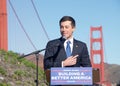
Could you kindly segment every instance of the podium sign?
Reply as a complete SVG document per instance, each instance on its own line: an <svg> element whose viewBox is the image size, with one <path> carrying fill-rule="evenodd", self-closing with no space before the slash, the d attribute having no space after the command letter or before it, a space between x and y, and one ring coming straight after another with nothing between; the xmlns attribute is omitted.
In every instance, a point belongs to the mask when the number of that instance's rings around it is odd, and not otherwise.
<svg viewBox="0 0 120 86"><path fill-rule="evenodd" d="M56 67L58 68L51 68L51 85L92 85L93 81L92 80L92 68L90 67L68 67L62 68L58 67L60 68Z"/></svg>

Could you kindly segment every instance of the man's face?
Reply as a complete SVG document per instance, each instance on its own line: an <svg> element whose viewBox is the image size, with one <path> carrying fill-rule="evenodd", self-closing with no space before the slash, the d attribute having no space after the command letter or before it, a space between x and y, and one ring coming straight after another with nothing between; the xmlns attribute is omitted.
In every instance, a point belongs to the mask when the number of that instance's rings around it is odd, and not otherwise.
<svg viewBox="0 0 120 86"><path fill-rule="evenodd" d="M61 22L60 29L61 34L64 38L65 36L67 40L68 39L72 37L72 34L75 29L76 28L71 25L71 21L63 21L65 22Z"/></svg>

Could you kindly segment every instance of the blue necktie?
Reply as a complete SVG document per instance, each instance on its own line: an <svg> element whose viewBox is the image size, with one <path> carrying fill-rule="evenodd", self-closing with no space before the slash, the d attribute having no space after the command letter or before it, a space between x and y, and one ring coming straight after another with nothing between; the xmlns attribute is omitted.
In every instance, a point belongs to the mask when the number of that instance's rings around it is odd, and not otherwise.
<svg viewBox="0 0 120 86"><path fill-rule="evenodd" d="M70 41L67 41L66 51L67 57L71 56L71 52Z"/></svg>

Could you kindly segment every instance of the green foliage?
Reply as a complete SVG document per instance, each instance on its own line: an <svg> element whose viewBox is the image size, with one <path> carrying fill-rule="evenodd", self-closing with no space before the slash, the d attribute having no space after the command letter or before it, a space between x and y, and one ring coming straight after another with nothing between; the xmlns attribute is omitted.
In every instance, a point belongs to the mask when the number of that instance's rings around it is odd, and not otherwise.
<svg viewBox="0 0 120 86"><path fill-rule="evenodd" d="M24 76L25 74L25 72L21 70L16 70L14 73L18 76Z"/></svg>
<svg viewBox="0 0 120 86"><path fill-rule="evenodd" d="M31 62L25 59L21 60L21 63L22 61L22 64L23 62L26 67L30 67L34 69L37 68L34 66L36 65Z"/></svg>
<svg viewBox="0 0 120 86"><path fill-rule="evenodd" d="M20 58L20 55L17 53L15 53L11 51L5 52L7 51L1 50L0 51L0 63L1 61L0 68L0 76L1 74L3 78L4 76L4 80L0 80L0 86L12 86L11 82L15 84L17 86L35 86L35 82L34 81L36 78L36 65L32 62L24 58ZM40 86L46 86L44 81L45 77L44 72L42 69L38 68L38 78Z"/></svg>
<svg viewBox="0 0 120 86"><path fill-rule="evenodd" d="M0 83L0 86L12 86L10 84L4 83Z"/></svg>
<svg viewBox="0 0 120 86"><path fill-rule="evenodd" d="M1 50L0 51L0 56L5 58L3 58L3 61L12 63L13 64L17 64L18 60L17 59L19 55L17 53L13 53L12 51L5 52L7 51ZM11 58L13 59L10 59Z"/></svg>
<svg viewBox="0 0 120 86"><path fill-rule="evenodd" d="M5 75L6 75L6 70L2 67L0 67L0 74Z"/></svg>

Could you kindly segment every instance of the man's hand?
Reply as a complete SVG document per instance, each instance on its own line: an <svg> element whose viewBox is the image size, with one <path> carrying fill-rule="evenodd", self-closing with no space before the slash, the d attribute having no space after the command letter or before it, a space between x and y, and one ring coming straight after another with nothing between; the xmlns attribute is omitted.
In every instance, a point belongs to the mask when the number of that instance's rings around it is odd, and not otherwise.
<svg viewBox="0 0 120 86"><path fill-rule="evenodd" d="M76 56L71 56L64 60L63 63L63 67L66 66L68 66L75 65L77 61L77 57L80 55L74 55Z"/></svg>

